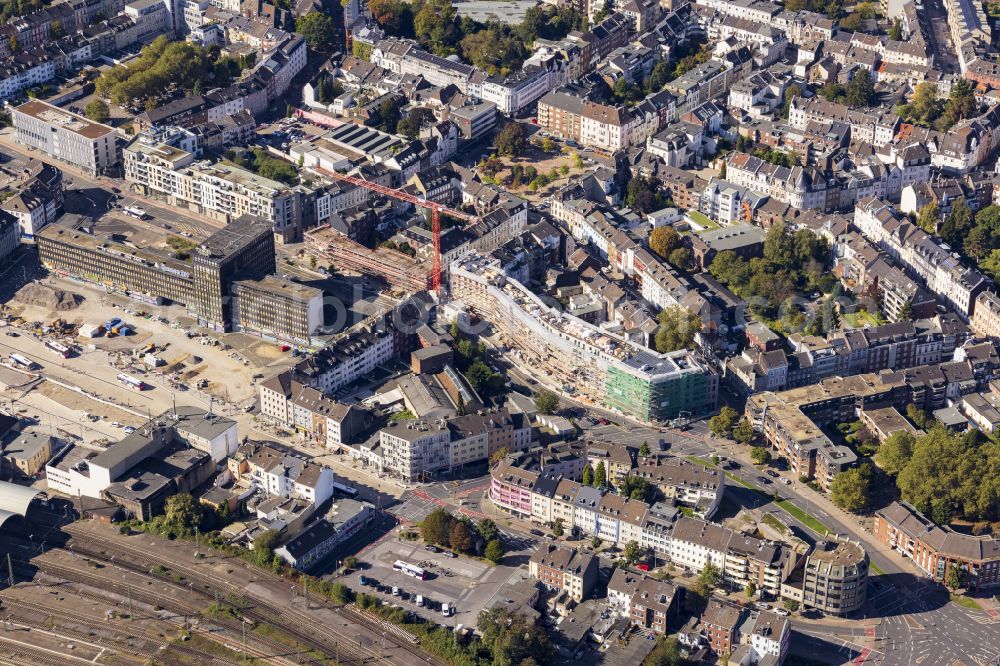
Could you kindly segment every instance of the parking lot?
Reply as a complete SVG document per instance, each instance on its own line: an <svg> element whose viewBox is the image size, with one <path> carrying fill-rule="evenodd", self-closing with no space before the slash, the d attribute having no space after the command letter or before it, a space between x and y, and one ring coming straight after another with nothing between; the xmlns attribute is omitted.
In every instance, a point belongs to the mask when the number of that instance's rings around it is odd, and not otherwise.
<svg viewBox="0 0 1000 666"><path fill-rule="evenodd" d="M486 605L500 587L512 577L519 575L517 568L503 565L497 566L466 556L450 558L442 552L429 552L422 542L404 540L392 534L362 554L362 569L347 576L345 583L356 591L376 595L390 603L395 603L431 621L456 626L475 627L480 610ZM414 578L393 569L393 564L398 559L427 570L428 577L425 581ZM448 603L455 611L446 619L441 613L441 603ZM360 576L376 582L380 587L360 585ZM415 598L418 594L424 597L424 607L417 607ZM399 597L392 594L392 587L401 588Z"/></svg>

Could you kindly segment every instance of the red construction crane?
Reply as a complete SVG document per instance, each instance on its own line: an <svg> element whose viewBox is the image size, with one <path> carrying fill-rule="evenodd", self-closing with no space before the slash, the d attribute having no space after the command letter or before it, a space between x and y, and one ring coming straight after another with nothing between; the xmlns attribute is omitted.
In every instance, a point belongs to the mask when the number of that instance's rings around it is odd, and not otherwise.
<svg viewBox="0 0 1000 666"><path fill-rule="evenodd" d="M419 207L431 210L432 214L432 233L433 251L431 284L434 291L440 291L442 269L441 262L440 239L441 232L440 223L440 213L444 213L452 217L463 220L471 224L478 222L480 218L433 201L425 200L395 188L388 187L362 179L319 167L313 167L315 171L331 178L373 191L383 195L407 202Z"/></svg>

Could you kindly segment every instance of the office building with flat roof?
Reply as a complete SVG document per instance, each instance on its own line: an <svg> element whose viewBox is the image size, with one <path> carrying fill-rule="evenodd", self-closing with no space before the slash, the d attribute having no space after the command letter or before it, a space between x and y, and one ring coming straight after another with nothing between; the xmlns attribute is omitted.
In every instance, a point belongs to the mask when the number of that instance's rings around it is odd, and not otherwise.
<svg viewBox="0 0 1000 666"><path fill-rule="evenodd" d="M261 278L235 281L233 287L235 329L254 332L266 338L294 341L308 344L311 337L323 323L323 298L321 290L271 275L267 275Z"/></svg>
<svg viewBox="0 0 1000 666"><path fill-rule="evenodd" d="M15 108L12 113L16 142L34 148L47 155L75 166L94 176L105 173L120 163L120 153L117 143L117 133L112 127L94 122L42 101L32 100Z"/></svg>

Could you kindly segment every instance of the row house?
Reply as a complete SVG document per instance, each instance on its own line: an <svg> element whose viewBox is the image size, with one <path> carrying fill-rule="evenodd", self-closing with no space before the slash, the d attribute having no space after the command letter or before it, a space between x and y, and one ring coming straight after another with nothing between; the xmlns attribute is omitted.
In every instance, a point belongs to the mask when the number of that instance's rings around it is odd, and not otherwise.
<svg viewBox="0 0 1000 666"><path fill-rule="evenodd" d="M633 476L644 479L659 490L667 499L694 510L698 515L706 519L710 519L721 503L725 490L725 477L718 471L680 459L656 457L642 460L634 471Z"/></svg>
<svg viewBox="0 0 1000 666"><path fill-rule="evenodd" d="M970 324L974 333L980 336L994 338L1000 338L1000 297L994 291L983 291L977 296L975 310Z"/></svg>
<svg viewBox="0 0 1000 666"><path fill-rule="evenodd" d="M899 117L890 111L878 114L863 110L851 108L846 105L828 101L818 96L806 99L795 96L790 103L788 123L798 129L805 129L810 121L826 121L833 120L848 124L851 128L851 140L881 146L894 141L900 122Z"/></svg>
<svg viewBox="0 0 1000 666"><path fill-rule="evenodd" d="M912 274L921 279L930 291L951 305L960 316L967 320L972 316L976 297L988 287L989 280L976 270L968 268L941 242L904 218L899 217L888 203L873 198L860 201L855 211L854 223L870 242L878 246L902 265Z"/></svg>
<svg viewBox="0 0 1000 666"><path fill-rule="evenodd" d="M728 161L726 172L727 180L735 185L748 188L760 194L768 196L799 210L816 209L825 211L829 208L827 200L829 184L821 172L810 167L795 166L791 168L770 164L755 156L740 152L733 152Z"/></svg>
<svg viewBox="0 0 1000 666"><path fill-rule="evenodd" d="M740 534L720 525L692 518L682 517L677 521L672 534L670 549L671 561L699 572L711 563L720 571L723 583L732 589L742 590L751 582L764 594L775 598L780 597L782 584L792 572L796 562L794 555L787 547Z"/></svg>

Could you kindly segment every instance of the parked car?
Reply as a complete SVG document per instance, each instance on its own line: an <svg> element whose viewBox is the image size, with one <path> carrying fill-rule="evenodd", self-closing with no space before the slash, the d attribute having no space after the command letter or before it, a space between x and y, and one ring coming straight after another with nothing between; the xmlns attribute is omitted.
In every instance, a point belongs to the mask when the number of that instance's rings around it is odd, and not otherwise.
<svg viewBox="0 0 1000 666"><path fill-rule="evenodd" d="M781 484L782 483L789 486L792 485L792 481L786 478L782 478L781 480Z"/></svg>
<svg viewBox="0 0 1000 666"><path fill-rule="evenodd" d="M393 586L392 589L392 595L395 596L399 596L401 595L401 591L399 587L397 586Z"/></svg>
<svg viewBox="0 0 1000 666"><path fill-rule="evenodd" d="M773 612L781 616L785 616L786 617L790 615L790 614L788 610L783 608L775 608Z"/></svg>
<svg viewBox="0 0 1000 666"><path fill-rule="evenodd" d="M426 550L430 552L435 553L439 552L439 550L436 546L428 544L425 548Z"/></svg>
<svg viewBox="0 0 1000 666"><path fill-rule="evenodd" d="M771 480L764 476L758 476L757 479L760 482L765 485L772 484Z"/></svg>
<svg viewBox="0 0 1000 666"><path fill-rule="evenodd" d="M769 476L773 478L778 478L778 474L775 470L768 469L765 473Z"/></svg>
<svg viewBox="0 0 1000 666"><path fill-rule="evenodd" d="M457 554L451 551L447 550L443 551L445 556L449 558L457 558L458 556Z"/></svg>

